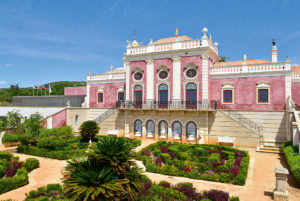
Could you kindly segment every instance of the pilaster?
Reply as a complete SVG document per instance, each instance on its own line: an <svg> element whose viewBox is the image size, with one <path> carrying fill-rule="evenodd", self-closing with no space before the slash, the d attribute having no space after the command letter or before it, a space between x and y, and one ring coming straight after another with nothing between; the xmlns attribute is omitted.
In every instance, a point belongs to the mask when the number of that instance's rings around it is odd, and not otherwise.
<svg viewBox="0 0 300 201"><path fill-rule="evenodd" d="M177 56L172 58L173 62L173 96L172 101L175 102L181 101L181 57Z"/></svg>
<svg viewBox="0 0 300 201"><path fill-rule="evenodd" d="M209 55L207 53L203 53L202 55L201 53L202 61L202 98L203 100L207 100L209 99L208 94L208 77L209 75L208 76L209 69L208 71L209 65L208 61Z"/></svg>
<svg viewBox="0 0 300 201"><path fill-rule="evenodd" d="M168 137L167 141L172 141L173 137L172 136L172 128L170 127L168 127Z"/></svg>
<svg viewBox="0 0 300 201"><path fill-rule="evenodd" d="M123 62L125 63L126 75L126 101L130 101L130 63L128 62Z"/></svg>
<svg viewBox="0 0 300 201"><path fill-rule="evenodd" d="M147 75L147 85L146 83L147 92L146 96L147 104L149 101L149 103L153 101L154 101L154 60L152 59L146 61L147 63L147 69L146 67Z"/></svg>

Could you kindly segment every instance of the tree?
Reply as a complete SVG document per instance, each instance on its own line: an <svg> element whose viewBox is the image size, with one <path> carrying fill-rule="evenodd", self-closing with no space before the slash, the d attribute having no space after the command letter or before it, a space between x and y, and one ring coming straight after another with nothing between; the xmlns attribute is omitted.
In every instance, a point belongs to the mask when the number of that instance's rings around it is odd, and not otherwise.
<svg viewBox="0 0 300 201"><path fill-rule="evenodd" d="M93 140L95 136L98 132L100 128L99 128L97 123L94 121L86 121L82 123L79 129L79 131L81 135L83 141L89 141L90 139Z"/></svg>
<svg viewBox="0 0 300 201"><path fill-rule="evenodd" d="M220 56L220 58L219 62L226 62L226 57L224 56Z"/></svg>
<svg viewBox="0 0 300 201"><path fill-rule="evenodd" d="M43 127L43 122L41 121L43 118L43 117L40 113L36 112L36 113L30 115L30 117L25 119L24 124L24 128L26 133L29 133L33 135L33 136L37 136L40 132L40 131Z"/></svg>
<svg viewBox="0 0 300 201"><path fill-rule="evenodd" d="M65 185L65 191L67 196L73 200L114 200L119 201L132 200L136 200L141 186L140 179L141 181L141 175L140 170L132 160L134 155L129 141L123 137L109 136L105 136L99 140L97 144L92 147L87 157L74 159L68 162L66 169L66 173L63 182Z"/></svg>
<svg viewBox="0 0 300 201"><path fill-rule="evenodd" d="M8 121L7 117L1 117L0 120L0 134L2 131L6 131L8 127Z"/></svg>
<svg viewBox="0 0 300 201"><path fill-rule="evenodd" d="M7 125L8 129L15 130L19 128L22 122L22 121L24 118L19 112L18 110L11 110L13 111L9 111L6 116L7 116Z"/></svg>

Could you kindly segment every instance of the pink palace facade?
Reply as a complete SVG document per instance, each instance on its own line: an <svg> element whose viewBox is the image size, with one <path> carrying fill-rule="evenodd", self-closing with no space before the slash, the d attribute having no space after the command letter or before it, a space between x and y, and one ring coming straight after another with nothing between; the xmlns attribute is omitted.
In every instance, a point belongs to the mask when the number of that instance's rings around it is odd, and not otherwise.
<svg viewBox="0 0 300 201"><path fill-rule="evenodd" d="M193 39L187 36L180 36L177 28L175 37L164 38L153 42L152 40L146 45L140 44L135 40L127 45L126 50L123 56L124 68L113 69L103 74L87 74L87 88L77 87L67 89L65 95L87 94L82 108L66 108L67 115L66 124L72 125L75 131L80 123L88 119L97 121L100 125L102 134L112 133L129 137L152 138L159 140L165 140L202 143L216 143L222 140L220 136L227 137L232 140L238 145L263 147L269 145L274 146L291 138L290 128L293 108L300 103L300 67L292 66L288 56L285 61L277 61L277 48L274 41L270 52L271 60L248 60L246 55L239 61L220 62L218 54L218 43L213 41L207 29L203 27L201 39ZM92 112L99 111L98 115L91 116Z"/></svg>

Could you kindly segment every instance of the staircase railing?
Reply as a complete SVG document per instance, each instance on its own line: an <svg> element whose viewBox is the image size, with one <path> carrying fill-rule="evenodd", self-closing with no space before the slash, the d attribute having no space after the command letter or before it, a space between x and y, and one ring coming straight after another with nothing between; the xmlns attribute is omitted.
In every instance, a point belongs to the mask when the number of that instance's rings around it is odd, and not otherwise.
<svg viewBox="0 0 300 201"><path fill-rule="evenodd" d="M101 123L101 122L110 116L117 111L117 108L111 108L109 109L103 113L98 117L94 120L97 124Z"/></svg>
<svg viewBox="0 0 300 201"><path fill-rule="evenodd" d="M253 132L262 137L263 136L262 131L263 133L263 126L260 125L243 115L236 110L228 108L224 105L222 105L220 109L220 107L218 107L218 111L219 111L225 115L229 117L238 123L242 125Z"/></svg>

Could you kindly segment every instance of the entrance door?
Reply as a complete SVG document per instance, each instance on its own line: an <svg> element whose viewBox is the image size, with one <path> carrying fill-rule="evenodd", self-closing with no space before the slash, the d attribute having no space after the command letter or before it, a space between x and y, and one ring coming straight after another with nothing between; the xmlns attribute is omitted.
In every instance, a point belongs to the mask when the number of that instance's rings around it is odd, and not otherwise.
<svg viewBox="0 0 300 201"><path fill-rule="evenodd" d="M161 84L159 87L159 108L167 108L168 104L168 86L165 84Z"/></svg>

